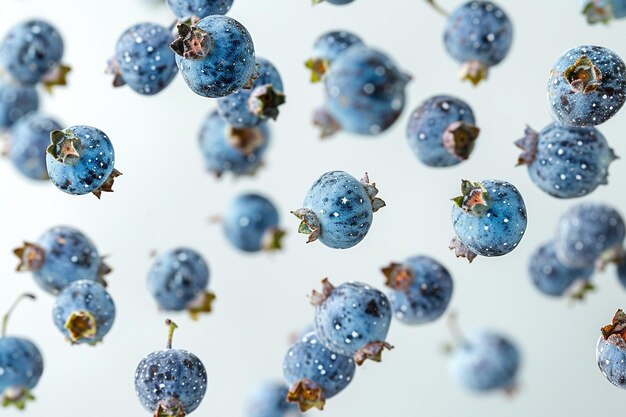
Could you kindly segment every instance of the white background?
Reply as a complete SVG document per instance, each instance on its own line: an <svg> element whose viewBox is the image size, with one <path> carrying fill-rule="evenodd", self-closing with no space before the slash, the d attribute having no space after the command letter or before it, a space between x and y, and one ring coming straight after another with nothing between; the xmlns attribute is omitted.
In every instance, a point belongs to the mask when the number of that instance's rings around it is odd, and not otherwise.
<svg viewBox="0 0 626 417"><path fill-rule="evenodd" d="M165 314L159 312L144 287L151 253L187 244L205 254L211 268L211 287L218 295L214 313L194 323L185 315L171 315L180 325L173 344L197 353L207 367L210 386L196 416L242 416L246 391L264 379L280 378L288 336L313 318L306 296L326 275L334 281L360 280L382 288L381 266L417 253L434 256L450 269L456 282L451 308L459 312L462 327L487 326L510 334L524 352L519 394L512 399L499 394L477 396L465 391L450 379L441 346L450 339L444 320L417 328L394 323L387 339L397 347L380 364L366 363L346 391L327 402L325 417L408 416L589 416L619 412L624 393L607 382L595 364L595 348L600 326L607 324L626 296L611 268L596 279L599 290L578 306L544 297L532 287L525 269L530 252L552 235L558 215L577 201L559 201L541 192L531 182L524 168L514 168L518 153L512 142L521 136L527 122L537 130L550 122L544 87L551 64L565 49L585 43L604 45L626 58L626 22L590 27L578 13L576 0L500 0L515 25L514 43L508 58L491 72L489 80L477 88L456 80L457 65L446 55L441 39L445 20L420 0L358 0L349 6L311 5L308 0L236 0L230 14L250 30L258 55L268 58L281 70L288 100L272 130L274 134L264 167L254 179L214 178L205 172L197 143L198 126L216 103L193 94L180 78L157 97L141 97L128 88L114 89L104 70L119 35L130 25L144 20L168 24L174 19L167 9L140 1L0 0L0 32L26 17L45 17L60 29L66 42L66 59L73 67L69 86L44 99L42 108L67 125L84 124L96 126L108 133L116 149L116 167L125 174L116 180L115 193L101 197L66 195L49 184L34 184L18 176L8 161L0 161L0 306L3 311L20 292L33 291L40 295L38 303L22 305L10 323L10 333L34 339L45 356L45 371L24 416L148 416L135 397L132 376L141 357L165 345ZM322 85L310 86L303 64L318 34L338 27L356 32L370 45L387 51L401 68L415 76L408 88L408 105L400 120L386 134L372 140L341 134L322 143L310 123L311 110L322 101ZM10 251L25 239L33 241L49 226L71 224L88 234L113 267L109 289L119 309L114 327L100 347L70 346L51 323L52 297L40 291L28 273L15 273L16 260ZM461 177L474 180L497 178L515 183L525 198L529 215L528 232L517 250L499 259L478 258L471 266L446 249L452 233L449 199L457 194ZM288 210L298 208L310 184L321 174L337 168L359 177L366 169L389 205L377 213L368 237L352 250L330 250L318 243L306 244ZM482 131L471 160L451 169L434 170L419 165L403 138L408 115L425 97L441 93L456 94L471 103ZM287 234L284 253L276 255L242 255L227 245L219 226L210 225L208 217L222 212L233 195L250 190L266 193L278 204ZM612 165L610 181L584 200L609 202L622 210L626 180L623 159ZM618 155L626 155L625 114L620 114L600 128ZM0 415L14 417L20 412L1 410ZM449 10L459 2L443 0Z"/></svg>

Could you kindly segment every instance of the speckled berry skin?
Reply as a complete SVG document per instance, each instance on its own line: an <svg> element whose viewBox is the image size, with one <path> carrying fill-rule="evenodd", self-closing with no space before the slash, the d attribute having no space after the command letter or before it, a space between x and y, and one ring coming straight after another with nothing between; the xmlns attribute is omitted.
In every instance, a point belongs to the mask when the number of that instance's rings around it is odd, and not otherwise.
<svg viewBox="0 0 626 417"><path fill-rule="evenodd" d="M120 80L138 93L144 95L153 95L158 93L171 83L178 71L173 52L169 47L174 38L171 32L166 28L154 23L139 23L128 28L122 35L117 42L114 59L119 69Z"/></svg>
<svg viewBox="0 0 626 417"><path fill-rule="evenodd" d="M96 191L108 180L114 169L115 158L113 146L108 136L102 131L93 127L82 125L67 128L62 132L78 139L77 150L79 157L67 157L64 162L56 158L51 153L51 146L57 154L62 151L60 144L49 146L46 160L48 174L53 184L63 192L75 195L81 195Z"/></svg>
<svg viewBox="0 0 626 417"><path fill-rule="evenodd" d="M523 237L527 224L527 214L524 201L518 190L510 183L503 181L489 179L480 182L489 195L490 201L488 208L482 215L466 212L455 204L452 209L452 221L456 235L462 244L478 255L489 257L505 255L515 249Z"/></svg>
<svg viewBox="0 0 626 417"><path fill-rule="evenodd" d="M100 281L103 261L96 248L86 235L74 228L66 226L56 226L45 231L37 240L35 245L43 251L43 262L40 266L36 265L31 268L25 261L26 270L31 270L34 278L38 285L48 293L57 294L71 283L80 280ZM28 254L24 253L23 260L28 258Z"/></svg>
<svg viewBox="0 0 626 417"><path fill-rule="evenodd" d="M43 373L44 365L42 356L39 350L35 344L27 339L15 337L0 337L0 367L3 371L0 375L0 399L7 394L7 390L14 389L24 389L29 390L35 387Z"/></svg>
<svg viewBox="0 0 626 417"><path fill-rule="evenodd" d="M264 241L272 230L278 228L279 216L278 212L272 202L262 195L251 193L247 193L238 196L231 201L226 211L222 222L224 234L230 243L237 249L247 252L256 252L263 249Z"/></svg>
<svg viewBox="0 0 626 417"><path fill-rule="evenodd" d="M598 341L596 349L596 356L598 367L608 381L618 388L626 389L626 343L619 338L613 339L617 344L615 344L601 336Z"/></svg>
<svg viewBox="0 0 626 417"><path fill-rule="evenodd" d="M173 13L179 18L187 18L192 16L200 18L203 18L210 15L223 15L227 13L232 6L234 0L167 0L167 4Z"/></svg>
<svg viewBox="0 0 626 417"><path fill-rule="evenodd" d="M589 281L594 271L594 267L582 268L571 268L561 263L556 255L553 242L549 242L542 245L531 255L528 266L528 271L533 285L543 294L554 297L559 297L565 295L572 287L576 283Z"/></svg>
<svg viewBox="0 0 626 417"><path fill-rule="evenodd" d="M531 180L542 190L552 196L559 198L573 198L580 197L590 194L600 185L608 183L608 169L610 165L617 157L608 144L602 133L593 127L581 127L567 126L557 123L552 123L538 133L527 127L526 137L516 143L530 142L528 159L529 163L523 160L524 156L520 156L520 163L526 163Z"/></svg>
<svg viewBox="0 0 626 417"><path fill-rule="evenodd" d="M389 128L399 117L404 107L405 101L405 88L411 77L401 72L390 58L382 52L359 45L349 48L335 59L332 65L332 70L328 72L324 78L327 97L326 107L332 116L344 131L357 134L369 136L377 135Z"/></svg>
<svg viewBox="0 0 626 417"><path fill-rule="evenodd" d="M503 10L492 2L486 1L470 1L461 5L449 15L444 32L443 40L447 52L457 62L462 64L476 62L487 68L497 65L506 57L512 44L513 36L513 29L511 21Z"/></svg>
<svg viewBox="0 0 626 417"><path fill-rule="evenodd" d="M176 62L186 83L196 94L206 97L214 98L223 97L233 93L245 86L256 72L255 53L253 42L249 33L243 25L232 18L220 15L210 15L201 20L194 26L206 32L211 40L211 49L206 57L196 60L188 59L176 54Z"/></svg>
<svg viewBox="0 0 626 417"><path fill-rule="evenodd" d="M291 386L304 379L309 379L321 387L325 398L333 397L347 387L353 378L356 366L352 358L348 356L344 356L327 349L318 339L315 333L311 332L304 336L297 342L290 347L284 358L283 367L283 374L287 384Z"/></svg>
<svg viewBox="0 0 626 417"><path fill-rule="evenodd" d="M80 280L71 283L60 292L55 301L53 312L53 319L56 326L69 340L71 335L65 325L72 314L81 311L91 314L95 318L96 324L96 334L92 337L74 340L73 343L80 344L85 343L94 344L102 341L103 337L109 332L114 322L116 311L115 305L110 295L102 285L94 281Z"/></svg>
<svg viewBox="0 0 626 417"><path fill-rule="evenodd" d="M24 85L33 85L39 82L43 76L59 64L63 55L64 47L62 39L58 31L50 24L41 20L29 20L15 25L8 30L0 44L0 63L13 79Z"/></svg>
<svg viewBox="0 0 626 417"><path fill-rule="evenodd" d="M462 386L467 389L481 392L497 390L513 390L520 363L521 355L514 343L505 336L487 330L476 330L467 334L464 338L454 349L449 360L449 370L454 379Z"/></svg>
<svg viewBox="0 0 626 417"><path fill-rule="evenodd" d="M413 256L403 262L402 267L407 268L412 278L411 283L407 290L395 289L388 291L388 295L394 316L400 321L406 324L414 325L427 323L436 320L444 313L448 306L453 292L453 280L448 270L440 263L434 259L426 256Z"/></svg>
<svg viewBox="0 0 626 417"><path fill-rule="evenodd" d="M226 172L231 172L236 175L252 175L262 163L262 157L266 150L270 139L270 132L265 124L249 129L242 129L244 135L252 135L259 138L257 146L248 151L238 148L233 141L233 131L237 134L242 133L227 124L217 111L213 111L207 117L202 125L199 136L199 143L207 170L214 173L218 176Z"/></svg>
<svg viewBox="0 0 626 417"><path fill-rule="evenodd" d="M320 228L319 241L330 248L341 249L351 248L363 240L370 228L373 218L372 204L361 182L346 172L340 171L331 171L324 174L312 184L303 202L303 208L311 210L319 218Z"/></svg>
<svg viewBox="0 0 626 417"><path fill-rule="evenodd" d="M296 417L300 415L295 405L286 401L288 391L288 387L282 382L267 381L255 387L248 395L245 406L245 417Z"/></svg>
<svg viewBox="0 0 626 417"><path fill-rule="evenodd" d="M167 311L180 311L186 309L190 302L207 288L209 281L209 268L202 256L197 252L188 248L177 248L163 253L156 258L148 274L147 283L148 290L161 308Z"/></svg>
<svg viewBox="0 0 626 417"><path fill-rule="evenodd" d="M338 56L342 54L349 48L356 45L362 45L363 41L356 35L350 32L341 30L343 31L333 31L327 32L318 37L314 43L313 50L312 59L317 59L324 60L331 65L336 60Z"/></svg>
<svg viewBox="0 0 626 417"><path fill-rule="evenodd" d="M138 365L135 374L135 392L141 404L147 411L154 413L161 401L166 402L172 399L178 400L182 406L185 415L192 413L200 404L206 392L207 386L207 374L204 365L198 357L188 351L179 349L167 349L154 352L145 357Z"/></svg>
<svg viewBox="0 0 626 417"><path fill-rule="evenodd" d="M554 118L560 123L572 126L594 126L604 123L616 114L622 107L626 99L626 67L622 59L609 49L599 46L583 45L571 49L565 52L558 58L550 71L547 86L547 100L549 108ZM592 67L598 69L595 72L589 69Z"/></svg>
<svg viewBox="0 0 626 417"><path fill-rule="evenodd" d="M22 86L0 80L0 131L4 131L8 129L23 116L38 109L39 105L39 99L37 91L32 86Z"/></svg>
<svg viewBox="0 0 626 417"><path fill-rule="evenodd" d="M621 262L618 262L617 269L617 274L618 280L622 286L622 287L626 288L626 260L622 258Z"/></svg>
<svg viewBox="0 0 626 417"><path fill-rule="evenodd" d="M593 24L601 22L604 23L609 23L611 20L626 17L626 0L583 0L580 2L582 5L582 12L586 17L588 23Z"/></svg>
<svg viewBox="0 0 626 417"><path fill-rule="evenodd" d="M54 119L38 112L31 112L31 113L19 119L13 126L10 132L10 141L9 156L13 165L21 174L30 179L35 180L48 180L48 176L46 164L46 149L50 142L50 131L61 129L61 125Z"/></svg>
<svg viewBox="0 0 626 417"><path fill-rule="evenodd" d="M352 356L371 342L384 342L388 331L392 315L390 302L384 293L363 283L355 282L348 282L335 287L322 303L315 308L314 325L318 340L327 348L336 353L348 356Z"/></svg>
<svg viewBox="0 0 626 417"><path fill-rule="evenodd" d="M282 81L278 71L272 63L263 58L257 57L256 60L259 77L255 79L251 89L240 89L225 97L217 99L218 110L221 116L225 119L227 123L237 128L248 128L255 127L268 120L268 118L261 115L257 115L252 112L250 106L250 100L254 100L255 95L261 91L260 88L266 86L271 86L274 91L282 94L284 90Z"/></svg>
<svg viewBox="0 0 626 417"><path fill-rule="evenodd" d="M555 251L559 259L563 264L573 268L584 268L593 267L595 262L611 252L621 248L625 235L625 226L622 216L613 208L604 204L582 203L572 207L562 214L558 223L554 239Z"/></svg>
<svg viewBox="0 0 626 417"><path fill-rule="evenodd" d="M460 99L450 96L441 95L431 97L422 103L411 115L406 131L406 136L410 147L418 159L427 166L436 167L447 167L456 165L462 162L462 158L456 155L444 145L444 135L447 129L454 123L460 122L467 125L475 126L476 123L473 112L469 105Z"/></svg>

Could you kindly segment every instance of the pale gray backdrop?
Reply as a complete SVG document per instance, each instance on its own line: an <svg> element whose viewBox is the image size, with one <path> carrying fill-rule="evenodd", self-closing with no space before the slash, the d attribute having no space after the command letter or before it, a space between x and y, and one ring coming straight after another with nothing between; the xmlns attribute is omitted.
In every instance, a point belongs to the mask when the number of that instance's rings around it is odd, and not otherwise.
<svg viewBox="0 0 626 417"><path fill-rule="evenodd" d="M527 122L537 130L550 122L544 91L548 70L560 52L586 42L606 46L626 58L626 21L589 28L578 12L577 1L500 0L515 25L515 39L510 55L478 89L456 80L457 66L444 52L441 37L445 20L420 0L357 0L350 6L311 5L309 0L236 0L230 14L251 31L258 55L268 58L281 70L288 100L277 123L272 124L273 138L264 167L254 179L216 179L205 172L197 144L198 126L216 103L193 94L180 79L156 97L141 97L127 88L113 89L104 69L118 37L127 26L144 20L168 24L174 19L166 8L138 0L78 1L68 0L0 0L0 33L23 18L44 17L60 28L66 43L65 60L73 64L69 87L44 98L42 108L68 125L87 124L107 131L116 148L116 167L125 174L116 181L115 192L101 198L68 196L48 184L32 184L17 175L8 161L0 161L0 306L3 311L21 291L34 291L40 295L38 303L22 305L10 324L10 332L32 338L44 352L46 369L35 391L38 400L24 413L2 410L0 416L148 416L134 396L133 381L134 368L144 355L165 345L164 319L170 315L180 326L173 345L194 351L206 364L209 380L207 394L196 416L242 416L245 393L262 379L279 378L288 335L313 317L305 295L326 275L335 281L358 280L382 287L381 265L415 254L428 254L443 262L452 272L456 283L451 307L459 312L462 327L489 326L512 335L524 354L519 393L514 400L498 393L477 397L451 382L440 346L450 339L444 321L412 328L395 322L387 338L397 349L385 353L383 364L366 363L346 392L327 402L325 417L424 416L586 416L614 413L626 393L608 384L595 365L595 345L601 328L626 298L612 268L596 279L599 289L584 304L574 306L542 296L531 286L526 271L527 258L535 247L550 237L559 214L578 201L559 201L539 191L530 181L524 168L514 168L518 153L512 142L521 136ZM383 49L414 78L408 87L408 105L398 123L384 135L371 139L342 134L322 143L310 123L311 110L322 101L322 85L310 85L303 64L317 35L337 27L354 31L372 46ZM38 290L28 273L13 273L17 261L10 251L24 239L35 240L48 226L70 224L87 232L115 269L108 281L119 312L113 328L102 346L68 346L51 321L52 297ZM529 208L528 232L516 251L499 259L478 259L471 265L456 259L446 246L452 234L449 199L457 194L461 179L506 179L519 187ZM338 168L359 176L367 169L389 206L377 213L370 233L361 244L347 251L330 250L318 243L306 245L289 210L297 208L310 184L322 173ZM419 165L403 138L408 115L425 97L441 93L457 94L473 105L482 132L471 160L452 169L436 170ZM185 315L160 314L144 288L150 250L162 251L184 244L203 252L211 267L211 287L218 295L214 314L194 323ZM287 234L284 254L244 256L227 245L218 226L210 225L208 217L221 212L236 193L253 190L268 194L278 205ZM624 160L617 160L611 170L610 183L583 200L609 202L622 209L626 184ZM600 128L619 155L626 155L625 114L620 114ZM444 6L450 9L461 2L442 0Z"/></svg>

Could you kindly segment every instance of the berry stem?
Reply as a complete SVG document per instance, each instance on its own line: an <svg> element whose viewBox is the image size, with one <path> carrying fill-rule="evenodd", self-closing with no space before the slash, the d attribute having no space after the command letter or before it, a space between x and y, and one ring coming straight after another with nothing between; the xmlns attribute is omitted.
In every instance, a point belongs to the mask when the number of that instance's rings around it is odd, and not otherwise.
<svg viewBox="0 0 626 417"><path fill-rule="evenodd" d="M442 15L446 17L450 16L449 15L448 11L441 7L436 0L426 0L427 3L436 11Z"/></svg>
<svg viewBox="0 0 626 417"><path fill-rule="evenodd" d="M6 335L7 326L8 320L13 311L17 306L23 299L28 298L32 300L36 300L36 295L29 293L24 293L19 296L14 302L5 314L2 319L2 329L0 335L0 337L5 337Z"/></svg>
<svg viewBox="0 0 626 417"><path fill-rule="evenodd" d="M165 319L165 323L168 327L168 336L167 340L166 349L171 349L172 347L172 342L173 336L175 329L179 327L174 322L169 319Z"/></svg>
<svg viewBox="0 0 626 417"><path fill-rule="evenodd" d="M459 345L465 342L465 337L458 323L457 312L451 312L447 318L447 324L450 332L455 343L455 344Z"/></svg>

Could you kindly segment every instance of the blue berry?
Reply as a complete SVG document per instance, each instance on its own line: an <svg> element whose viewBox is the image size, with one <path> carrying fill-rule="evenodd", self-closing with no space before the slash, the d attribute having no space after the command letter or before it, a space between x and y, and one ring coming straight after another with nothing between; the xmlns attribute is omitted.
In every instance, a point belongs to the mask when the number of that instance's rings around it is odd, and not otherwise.
<svg viewBox="0 0 626 417"><path fill-rule="evenodd" d="M176 54L176 62L187 85L198 95L214 98L227 96L242 88L250 88L256 75L255 53L252 38L244 26L232 18L220 15L212 15L204 18L192 26L182 23L177 25L178 37L170 46Z"/></svg>
<svg viewBox="0 0 626 417"><path fill-rule="evenodd" d="M618 19L626 17L626 0L582 0L582 12L586 17L588 23L593 24L601 22L606 24L607 23L614 19Z"/></svg>
<svg viewBox="0 0 626 417"><path fill-rule="evenodd" d="M56 120L38 112L31 112L31 113L19 119L13 126L10 132L10 141L9 156L15 168L23 175L28 178L35 180L49 180L46 165L46 155L45 151L50 142L50 131L61 129L61 125Z"/></svg>
<svg viewBox="0 0 626 417"><path fill-rule="evenodd" d="M601 335L598 341L596 349L596 356L598 367L607 380L617 387L626 389L626 341L624 338L624 330L626 323L626 314L619 308L613 317L612 323L601 328Z"/></svg>
<svg viewBox="0 0 626 417"><path fill-rule="evenodd" d="M254 388L250 393L246 401L245 412L245 417L293 417L300 416L294 404L287 402L288 387L284 383L269 381L261 384Z"/></svg>
<svg viewBox="0 0 626 417"><path fill-rule="evenodd" d="M445 48L450 56L462 65L459 75L460 79L466 79L476 85L482 80L487 78L489 68L498 64L506 57L511 47L513 36L513 28L510 20L504 11L492 2L486 1L470 1L461 5L450 14L447 21L443 37Z"/></svg>
<svg viewBox="0 0 626 417"><path fill-rule="evenodd" d="M305 62L305 66L311 70L311 82L317 82L321 80L332 64L339 56L349 48L355 45L362 45L363 41L356 35L347 31L331 31L325 33L318 37L314 44L312 57Z"/></svg>
<svg viewBox="0 0 626 417"><path fill-rule="evenodd" d="M146 410L158 417L183 417L193 412L200 404L206 392L207 386L207 375L205 367L199 358L192 353L185 350L172 348L172 337L176 324L167 319L166 323L169 327L168 342L165 349L153 352L140 361L136 369L134 381L137 398Z"/></svg>
<svg viewBox="0 0 626 417"><path fill-rule="evenodd" d="M453 199L452 220L456 236L450 244L450 249L455 250L456 257L466 257L470 262L478 255L490 257L504 255L514 250L523 237L527 223L527 214L525 205L522 197L518 190L510 183L498 180L486 180L474 183L463 179L461 189L462 195Z"/></svg>
<svg viewBox="0 0 626 417"><path fill-rule="evenodd" d="M607 184L608 170L609 166L617 157L601 133L593 127L583 127L567 126L556 123L552 123L538 133L528 127L525 132L525 137L514 143L523 150L518 160L518 165L526 164L532 181L541 189L552 196L559 198L572 198L579 197L589 194L602 184Z"/></svg>
<svg viewBox="0 0 626 417"><path fill-rule="evenodd" d="M36 299L33 294L23 294L13 304L3 318L2 332L0 336L0 405L4 407L12 405L21 410L25 408L27 401L34 400L34 396L30 392L38 383L43 372L44 365L42 356L36 345L27 338L7 336L6 325L9 317L14 309L21 299L26 298Z"/></svg>
<svg viewBox="0 0 626 417"><path fill-rule="evenodd" d="M37 110L39 106L39 99L38 94L34 87L30 86L22 86L4 81L0 79L0 132L11 128L15 122L28 113Z"/></svg>
<svg viewBox="0 0 626 417"><path fill-rule="evenodd" d="M510 391L514 389L521 358L520 352L514 343L506 337L495 332L484 330L476 330L467 334L454 348L449 361L449 370L455 380L461 385L469 390L483 392L487 391L502 390Z"/></svg>
<svg viewBox="0 0 626 417"><path fill-rule="evenodd" d="M72 344L80 344L87 343L93 345L102 341L103 337L109 332L114 322L116 310L112 299L104 287L97 282L86 280L80 280L73 282L63 289L56 298L53 310L53 319L56 326Z"/></svg>
<svg viewBox="0 0 626 417"><path fill-rule="evenodd" d="M20 23L10 28L0 43L0 62L14 80L24 85L34 85L43 80L46 85L65 84L65 74L69 71L69 67L60 68L60 63L64 50L63 40L55 27L45 21L39 20L28 20ZM60 79L54 79L53 75L58 75ZM59 74L53 74L56 70Z"/></svg>
<svg viewBox="0 0 626 417"><path fill-rule="evenodd" d="M445 267L434 259L426 256L414 256L407 259L402 263L392 263L381 270L386 278L386 284L391 290L388 295L394 315L399 320L407 324L421 324L433 321L440 317L448 307L453 291L453 281L451 275Z"/></svg>
<svg viewBox="0 0 626 417"><path fill-rule="evenodd" d="M467 159L473 150L479 132L472 109L463 101L454 97L441 95L432 97L423 102L412 114L407 127L406 134L410 147L421 162L431 167L446 167L455 165Z"/></svg>
<svg viewBox="0 0 626 417"><path fill-rule="evenodd" d="M202 256L197 252L188 248L177 248L168 251L158 256L150 269L147 279L147 288L156 301L160 308L166 311L177 311L188 310L195 319L198 313L211 311L211 303L216 296L207 291L209 280L209 268Z"/></svg>
<svg viewBox="0 0 626 417"><path fill-rule="evenodd" d="M219 177L226 172L231 172L236 175L254 175L257 169L262 166L262 157L266 150L270 139L270 133L265 123L253 128L237 129L227 124L217 111L213 111L206 118L201 128L199 136L199 142L207 170Z"/></svg>
<svg viewBox="0 0 626 417"><path fill-rule="evenodd" d="M108 274L111 270L100 255L92 242L79 230L65 226L58 226L49 229L39 237L36 243L25 242L23 246L14 250L15 255L21 260L16 270L21 271L31 271L38 285L46 291L52 294L57 294L71 283L80 280L87 280L96 281L106 285L102 276Z"/></svg>
<svg viewBox="0 0 626 417"><path fill-rule="evenodd" d="M582 203L567 210L560 218L554 239L555 251L560 262L571 268L589 268L597 264L601 267L601 263L607 260L612 260L615 254L620 253L626 232L624 221L621 215L613 208L604 204Z"/></svg>
<svg viewBox="0 0 626 417"><path fill-rule="evenodd" d="M549 109L556 120L561 123L572 126L594 126L604 123L616 114L621 108L626 100L626 66L621 58L609 49L598 46L583 45L566 51L558 58L550 71L547 87L547 97Z"/></svg>
<svg viewBox="0 0 626 417"><path fill-rule="evenodd" d="M392 315L390 303L386 296L381 292L365 284L356 282L349 282L335 287L325 278L322 282L323 287L321 293L314 291L311 296L311 302L315 307L314 323L316 334L320 342L328 349L339 354L353 357L356 364L361 365L367 358L380 363L382 350L394 348L385 341Z"/></svg>
<svg viewBox="0 0 626 417"><path fill-rule="evenodd" d="M334 60L332 70L324 77L327 100L326 106L329 114L343 131L369 136L377 135L389 128L399 117L404 107L405 101L405 88L411 77L399 70L394 62L385 53L360 45L349 48ZM320 126L323 131L325 126Z"/></svg>
<svg viewBox="0 0 626 417"><path fill-rule="evenodd" d="M227 13L232 6L234 0L167 0L167 4L173 13L179 18L186 18L195 17L200 19L210 15L223 15Z"/></svg>
<svg viewBox="0 0 626 417"><path fill-rule="evenodd" d="M535 287L541 292L546 295L554 297L559 297L568 293L574 298L583 298L586 291L592 289L591 285L589 281L594 271L594 267L580 268L572 268L567 266L560 262L556 254L553 242L547 242L539 247L531 256L528 267L530 277Z"/></svg>
<svg viewBox="0 0 626 417"><path fill-rule="evenodd" d="M217 101L219 113L229 124L236 128L249 128L258 126L269 119L276 120L279 114L279 106L285 103L285 96L282 81L278 72L272 63L265 59L256 57L258 77L254 81L250 89L241 89L225 97L219 98Z"/></svg>
<svg viewBox="0 0 626 417"><path fill-rule="evenodd" d="M146 95L153 95L160 92L171 83L178 71L173 52L169 49L169 45L174 39L170 31L166 28L154 23L139 23L128 28L122 35L117 42L114 56L110 64L110 70L115 76L113 83L115 87L127 85L139 94Z"/></svg>
<svg viewBox="0 0 626 417"><path fill-rule="evenodd" d="M273 203L262 195L247 193L238 196L230 202L222 223L225 236L234 247L246 252L256 252L262 250L277 250L281 248L280 240L286 234L278 227L279 221L279 215Z"/></svg>
<svg viewBox="0 0 626 417"><path fill-rule="evenodd" d="M370 184L367 174L360 182L350 175L342 171L331 171L322 175L310 188L304 200L303 207L291 213L301 220L298 232L308 235L307 244L319 239L324 245L333 248L345 249L355 246L365 237L371 225L374 212L385 206L385 202L376 196L378 191L374 183Z"/></svg>
<svg viewBox="0 0 626 417"><path fill-rule="evenodd" d="M315 333L311 332L290 347L284 358L283 367L283 374L286 381L291 387L286 398L291 402L297 402L301 411L306 411L313 407L323 409L326 399L333 397L347 387L352 380L355 372L355 364L351 357L341 355L327 349L318 339Z"/></svg>
<svg viewBox="0 0 626 417"><path fill-rule="evenodd" d="M54 185L62 191L69 194L80 195L91 193L100 198L102 192L112 192L113 180L122 173L114 169L114 151L111 141L104 132L94 127L80 125L61 130L52 131L50 135L51 143L47 149L46 161L49 176Z"/></svg>

